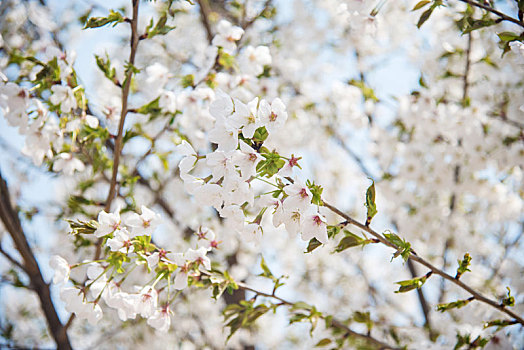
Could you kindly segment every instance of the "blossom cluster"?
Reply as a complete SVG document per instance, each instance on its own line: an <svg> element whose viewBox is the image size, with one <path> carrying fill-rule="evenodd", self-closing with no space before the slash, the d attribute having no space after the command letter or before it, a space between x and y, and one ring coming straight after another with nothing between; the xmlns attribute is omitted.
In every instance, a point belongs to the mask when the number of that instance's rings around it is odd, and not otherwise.
<svg viewBox="0 0 524 350"><path fill-rule="evenodd" d="M283 102L278 98L274 99L270 105L266 100L255 98L246 104L223 93L210 104L210 113L215 119L214 127L209 132L209 140L217 145L216 150L203 156L198 154L187 141L183 141L178 149L184 157L179 164L180 175L184 182L186 190L193 195L198 204L213 206L223 218L229 219L235 231L248 241L259 241L263 232L261 222L265 209L251 221L246 222L245 211L255 206L255 192L251 183L253 179L260 179L266 168L270 166L270 158L261 151L261 144L267 135L263 139L254 133L270 134L283 125L288 117ZM327 243L327 227L325 218L319 213L316 205L312 203L313 197L308 186L296 178L289 185L281 185L281 191L262 196L259 203L265 208L269 207L273 209L273 223L275 227L284 224L289 233L294 234L301 232L304 240L315 238L323 243ZM293 156L279 163L277 175L281 177L293 176L293 168L297 166L298 159ZM208 177L197 177L190 174L199 161L204 160L211 173Z"/></svg>
<svg viewBox="0 0 524 350"><path fill-rule="evenodd" d="M98 127L99 123L97 118L84 112L79 117L75 117L73 112L78 106L75 94L76 90L67 85L55 84L50 87L50 95L46 105L33 90L38 89L38 85L28 89L12 82L4 82L0 74L0 108L10 126L17 127L20 134L25 136L25 145L21 153L31 158L35 165L40 166L45 159L52 160L52 170L70 176L76 171L83 172L86 166L71 152L75 147L66 144L66 134L77 134L84 124L94 129ZM56 61L57 70L60 74L60 78L65 80L72 72L71 62L67 63L67 57L56 50L50 49L45 54ZM61 115L61 120L57 121L50 109ZM70 55L69 59L73 60L75 55ZM61 124L67 119L67 124Z"/></svg>
<svg viewBox="0 0 524 350"><path fill-rule="evenodd" d="M218 247L214 232L202 226L197 233L198 239L198 249L188 249L183 253L173 253L157 247L150 243L151 235L160 223L160 215L142 205L141 214L131 213L122 218L118 210L112 213L100 212L98 216L97 227L93 232L94 236L103 239L108 254L107 258L94 262L88 261L70 266L64 258L56 255L51 258L50 265L55 271L53 283L61 285L60 296L69 312L75 313L79 318L86 319L92 324L96 324L104 315L100 304L101 299L108 307L117 310L119 318L123 321L130 319L135 319L137 315L147 319L147 324L160 331L166 332L170 326L172 312L168 306L174 301L170 297L171 275L175 273L172 286L175 291L187 288L189 278L198 278L199 270L205 272L211 270L211 263L207 256L207 252ZM137 265L143 265L148 273L154 272L154 283L134 287L134 292L124 291L124 282ZM87 265L87 281L82 285L67 286L71 269ZM167 290L167 299L164 304L159 301L161 290ZM159 282L167 280L168 286L158 287Z"/></svg>

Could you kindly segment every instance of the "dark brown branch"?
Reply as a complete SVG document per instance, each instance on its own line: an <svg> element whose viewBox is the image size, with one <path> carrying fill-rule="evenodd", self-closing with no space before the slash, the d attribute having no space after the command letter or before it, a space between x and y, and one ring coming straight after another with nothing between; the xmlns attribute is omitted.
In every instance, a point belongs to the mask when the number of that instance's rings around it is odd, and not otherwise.
<svg viewBox="0 0 524 350"><path fill-rule="evenodd" d="M128 100L133 72L132 66L128 68L124 82L122 94L122 107L119 124L117 137L116 138L113 153L113 163L112 174L109 191L105 204L105 211L109 213L112 202L115 197L116 193L118 170L122 148L123 148L122 143L124 132L124 125L126 117L128 113ZM136 54L139 41L138 26L138 18L139 0L132 0L133 10L133 16L130 21L131 31L129 65L133 66L135 62ZM95 252L93 260L99 260L101 255L103 238L99 238L96 244ZM65 327L66 329L71 326L75 318L75 314L73 313L68 320Z"/></svg>
<svg viewBox="0 0 524 350"><path fill-rule="evenodd" d="M524 22L515 18L509 16L489 6L483 4L476 1L470 0L458 0L460 1L468 4L472 6L477 7L492 13L496 15L502 19L503 20L511 22L516 24L522 27L524 27Z"/></svg>
<svg viewBox="0 0 524 350"><path fill-rule="evenodd" d="M128 110L128 100L133 72L132 68L129 68L126 74L122 94L122 107L117 137L116 136L112 175L109 193L106 202L105 209L107 213L110 210L111 204L115 196L117 183L118 168L122 149L122 143L124 131L124 125ZM137 28L138 20L138 16L139 0L133 0L133 17L131 21L131 48L129 60L129 65L134 65L139 40L138 39L138 32Z"/></svg>
<svg viewBox="0 0 524 350"><path fill-rule="evenodd" d="M56 343L58 349L72 349L66 330L59 318L51 297L49 286L44 280L39 266L22 227L17 211L12 207L8 187L0 171L0 218L13 240L15 246L23 260L23 269L27 274L30 280L31 289L35 291L39 298L41 308L44 314L51 334Z"/></svg>
<svg viewBox="0 0 524 350"><path fill-rule="evenodd" d="M460 280L453 277L417 255L412 251L409 257L414 261L428 268L435 274L445 278L469 293L477 300L489 305L510 316L515 319L519 323L524 325L524 319L508 308L504 305L486 297L469 286ZM399 247L389 241L382 235L378 233L369 227L359 222L337 208L324 201L323 205L330 210L345 219L347 223L355 226L367 232L376 238L382 243L398 251Z"/></svg>
<svg viewBox="0 0 524 350"><path fill-rule="evenodd" d="M469 88L469 77L471 62L471 53L472 41L472 37L471 33L468 33L468 40L466 52L466 61L465 70L463 78L463 93L462 102L465 107L467 104Z"/></svg>

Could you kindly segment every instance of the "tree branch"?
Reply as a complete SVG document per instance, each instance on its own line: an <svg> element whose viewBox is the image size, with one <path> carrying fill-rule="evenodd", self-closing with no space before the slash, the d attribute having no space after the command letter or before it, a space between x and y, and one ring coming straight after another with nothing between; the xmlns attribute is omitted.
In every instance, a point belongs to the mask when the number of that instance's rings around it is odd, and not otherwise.
<svg viewBox="0 0 524 350"><path fill-rule="evenodd" d="M517 19L509 16L491 7L475 1L471 0L458 0L460 1L479 8L483 9L496 15L502 19L503 20L511 22L516 24L522 27L524 27L524 22Z"/></svg>
<svg viewBox="0 0 524 350"><path fill-rule="evenodd" d="M136 54L139 41L138 26L138 18L139 0L132 0L133 12L133 16L130 21L131 29L131 34L130 43L131 47L129 59L129 65L132 66L128 68L124 82L122 94L122 107L117 136L115 142L113 154L114 158L109 192L105 204L105 211L109 213L112 202L115 196L116 192L118 169L123 146L122 143L124 131L124 125L128 110L128 100L133 72L133 66L135 62ZM96 244L95 252L93 260L99 260L102 252L102 246L103 238L99 238ZM66 329L71 326L75 318L74 312L69 318L65 326Z"/></svg>
<svg viewBox="0 0 524 350"><path fill-rule="evenodd" d="M58 349L72 349L66 330L59 318L51 298L49 286L44 280L39 266L32 250L28 242L17 213L12 206L8 187L0 171L0 218L12 238L16 248L20 254L23 260L23 269L27 274L31 283L31 289L37 293L40 301L40 305L45 317L52 336L56 343Z"/></svg>
<svg viewBox="0 0 524 350"><path fill-rule="evenodd" d="M424 327L428 330L429 336L431 340L436 339L437 333L433 329L431 325L430 311L431 311L426 300L425 295L422 290L423 286L421 288L417 288L417 294L422 311L425 321ZM410 258L407 261L407 265L412 277L415 278L419 276L419 275L413 262Z"/></svg>
<svg viewBox="0 0 524 350"><path fill-rule="evenodd" d="M125 120L128 112L128 99L133 71L132 67L128 68L128 69L124 83L122 95L122 107L117 137L116 136L113 167L110 188L106 202L105 208L106 212L110 210L110 207L115 195L117 182L118 169L122 148L123 132ZM138 16L139 0L133 0L133 16L131 20L131 49L129 59L129 64L134 65L139 40L137 27L138 21Z"/></svg>
<svg viewBox="0 0 524 350"><path fill-rule="evenodd" d="M10 255L5 251L3 249L0 242L0 253L14 265L21 269L23 271L27 273L27 272L24 266L18 261Z"/></svg>
<svg viewBox="0 0 524 350"><path fill-rule="evenodd" d="M515 319L519 323L524 325L524 319L511 310L510 310L504 305L486 297L458 279L456 279L417 255L413 250L410 254L409 258L418 263L426 267L436 274L448 280L468 292L477 300L489 305L510 316ZM368 226L364 225L330 204L324 201L323 205L330 210L345 219L347 223L355 226L367 232L376 238L382 243L398 251L399 247L385 239L385 237L375 231Z"/></svg>
<svg viewBox="0 0 524 350"><path fill-rule="evenodd" d="M211 44L214 36L211 27L209 20L209 15L211 10L209 6L209 4L207 0L198 0L199 7L201 16L201 20L202 24L203 25L206 32L207 39L209 44Z"/></svg>
<svg viewBox="0 0 524 350"><path fill-rule="evenodd" d="M398 349L377 339L369 335L356 332L340 321L334 318L333 318L331 322L335 327L345 332L347 335L356 337L361 339L372 345L376 346L381 349ZM275 299L287 306L294 306L294 303L291 302L279 297L274 294L270 294L256 290L241 282L236 282L239 288L243 290L252 292L256 294L257 296L261 296Z"/></svg>

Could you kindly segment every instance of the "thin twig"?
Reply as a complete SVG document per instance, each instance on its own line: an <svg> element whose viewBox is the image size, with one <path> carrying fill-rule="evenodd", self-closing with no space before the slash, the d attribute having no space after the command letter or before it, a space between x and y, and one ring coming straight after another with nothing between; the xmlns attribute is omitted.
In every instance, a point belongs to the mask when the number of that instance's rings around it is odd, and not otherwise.
<svg viewBox="0 0 524 350"><path fill-rule="evenodd" d="M524 319L511 310L510 310L504 305L486 297L458 279L456 279L417 255L412 251L408 257L414 261L426 267L436 274L450 281L468 292L477 300L489 305L514 318L520 324L524 325ZM324 201L323 204L328 209L344 218L348 223L357 227L367 232L376 238L382 243L398 251L399 247L389 241L382 235L378 233L369 227L359 222L337 208Z"/></svg>
<svg viewBox="0 0 524 350"><path fill-rule="evenodd" d="M337 319L333 318L331 321L331 324L338 328L342 330L347 334L364 340L376 346L378 346L382 349L397 349L369 335L356 332ZM236 282L239 288L243 290L252 292L259 296L267 297L272 298L279 301L283 304L289 306L293 306L293 303L275 295L259 291L255 289L250 287L244 283L240 282Z"/></svg>
<svg viewBox="0 0 524 350"><path fill-rule="evenodd" d="M503 20L511 22L516 24L522 27L524 27L524 22L517 19L509 16L491 7L475 1L471 0L458 0L460 1L468 4L485 10L494 14L498 16Z"/></svg>
<svg viewBox="0 0 524 350"><path fill-rule="evenodd" d="M122 98L122 107L117 137L116 136L113 167L110 188L106 202L105 210L109 211L116 192L118 169L122 147L123 134L125 121L128 111L128 99L133 71L132 67L130 67L127 72L123 87ZM137 28L138 20L138 16L139 0L133 0L133 16L131 22L131 50L129 58L129 64L134 66L138 43L138 32Z"/></svg>
<svg viewBox="0 0 524 350"><path fill-rule="evenodd" d="M422 287L417 289L417 294L422 311L425 321L424 327L427 329L430 339L436 339L437 333L433 329L431 323L430 313L430 309L424 294ZM415 278L419 276L418 272L417 272L416 268L411 259L407 259L407 265L412 277Z"/></svg>
<svg viewBox="0 0 524 350"><path fill-rule="evenodd" d="M1 254L6 258L13 264L19 268L23 271L27 273L27 272L24 266L13 257L5 251L3 249L0 242L0 254Z"/></svg>
<svg viewBox="0 0 524 350"><path fill-rule="evenodd" d="M202 25L203 25L206 32L207 39L209 43L210 44L211 44L214 36L212 31L211 26L209 19L210 12L211 10L209 6L209 4L207 0L198 0L199 7L201 18Z"/></svg>

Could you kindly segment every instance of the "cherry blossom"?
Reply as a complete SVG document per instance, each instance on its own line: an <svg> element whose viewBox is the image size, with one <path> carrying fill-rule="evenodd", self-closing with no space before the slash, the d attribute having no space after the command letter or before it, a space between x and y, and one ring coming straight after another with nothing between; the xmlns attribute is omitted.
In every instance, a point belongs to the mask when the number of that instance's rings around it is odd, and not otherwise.
<svg viewBox="0 0 524 350"><path fill-rule="evenodd" d="M170 309L168 305L160 309L156 309L153 315L147 319L147 324L154 328L160 332L166 332L169 330L171 323L171 315L174 313Z"/></svg>
<svg viewBox="0 0 524 350"><path fill-rule="evenodd" d="M68 281L70 272L70 267L66 260L58 255L55 255L51 257L49 264L50 266L55 272L53 279L54 284L64 283Z"/></svg>
<svg viewBox="0 0 524 350"><path fill-rule="evenodd" d="M60 105L60 109L63 113L67 113L78 106L74 94L73 90L68 86L57 85L53 85L51 88L53 94L50 98L51 103L55 105Z"/></svg>
<svg viewBox="0 0 524 350"><path fill-rule="evenodd" d="M141 214L133 213L125 219L125 224L131 228L131 233L136 236L145 234L147 235L151 235L160 223L161 219L160 215L156 213L152 210L142 205L141 208Z"/></svg>
<svg viewBox="0 0 524 350"><path fill-rule="evenodd" d="M57 155L58 159L54 162L53 167L53 171L57 172L62 171L67 175L71 176L76 171L81 172L85 170L85 166L79 159L75 158L72 154L68 153L61 153Z"/></svg>
<svg viewBox="0 0 524 350"><path fill-rule="evenodd" d="M226 53L232 53L236 50L236 46L235 42L239 40L242 36L244 32L243 29L237 26L234 26L229 22L225 20L221 20L217 26L218 34L214 37L212 42L214 46L221 47Z"/></svg>
<svg viewBox="0 0 524 350"><path fill-rule="evenodd" d="M117 230L122 230L121 224L121 220L120 215L118 211L114 213L106 213L105 211L101 211L98 216L98 222L99 226L94 233L96 237L102 237L107 235Z"/></svg>

